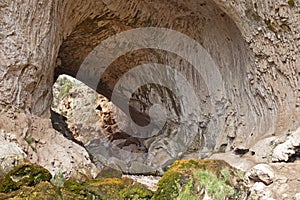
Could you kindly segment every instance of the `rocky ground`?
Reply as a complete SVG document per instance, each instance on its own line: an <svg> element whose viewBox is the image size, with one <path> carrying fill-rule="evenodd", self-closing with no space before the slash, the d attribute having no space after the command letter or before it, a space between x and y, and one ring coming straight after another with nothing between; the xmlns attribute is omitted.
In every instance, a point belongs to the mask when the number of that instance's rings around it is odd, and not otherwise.
<svg viewBox="0 0 300 200"><path fill-rule="evenodd" d="M224 160L232 166L245 172L249 180L249 186L251 189L251 199L299 199L300 191L300 178L299 174L300 164L300 128L298 130L284 134L274 134L269 137L261 138L252 144L251 148L246 148L238 143L233 144L230 151L207 154L206 159L217 159ZM71 109L73 113L78 112L77 118L80 112L75 105L74 101L79 101L80 96L75 94L82 91L90 91L90 94L94 94L91 102L84 104L87 105L79 108L81 109L90 109L92 114L96 117L100 126L101 132L104 137L102 139L106 137L113 138L112 140L103 140L104 143L114 141L122 148L131 137L123 138L118 130L118 125L123 122L118 121L116 111L113 104L103 96L98 95L82 84L78 84L77 87L72 88L69 95L60 104L56 100L58 106L53 109L62 114L70 112ZM160 177L132 175L130 177L136 181L147 185L150 189L154 190ZM90 124L89 117L85 118L87 121L78 120L67 113L66 117L71 119L69 122L69 129L77 123L76 127L83 127ZM85 132L79 129L73 134L79 139L85 137L85 141L92 138L90 137L81 135ZM196 153L192 153L183 156L183 158L201 158L204 154ZM132 151L136 151L137 146L133 145L126 147ZM82 102L90 100L88 98L84 98ZM67 104L72 105L71 107L63 106ZM97 105L100 105L101 110L97 109ZM76 99L71 97L76 95ZM88 95L82 95L86 97Z"/></svg>
<svg viewBox="0 0 300 200"><path fill-rule="evenodd" d="M103 195L108 195L102 187L106 188L103 177L110 185L113 177L114 186L118 182L122 186L116 190L118 197L109 197L114 199L130 198L135 199L136 195L146 195L141 199L196 199L200 196L204 199L222 199L217 196L213 196L209 188L211 183L201 183L195 174L203 169L210 180L215 180L214 184L227 189L225 193L230 196L229 199L253 199L270 200L274 199L299 200L300 196L300 129L283 134L274 134L256 141L249 149L236 143L228 150L208 153L205 159L221 160L226 161L229 165L220 161L191 161L187 166L184 160L180 165L177 161L171 168L167 167L168 171L163 177L150 173L140 174L122 173L117 158L121 155L107 154L108 158L104 157L100 159L111 161L108 163L94 162L93 152L88 148L92 141L101 141L100 145L106 145L111 143L132 152L141 151L136 143L132 142L132 137L124 135L118 131L119 122L115 114L114 105L105 98L93 92L80 83L65 79L61 81L61 86L58 81L54 87L54 100L52 106L52 121L25 114L23 110L17 110L12 107L1 107L0 124L1 135L0 140L1 148L0 157L1 199L38 199L46 192L54 198L90 198L89 195L95 195L96 199ZM51 177L32 183L19 183L19 187L11 186L24 179L18 175L11 175L24 163L29 162L39 164L48 171ZM239 196L231 189L236 187L235 178L240 178L243 173L243 187ZM203 154L199 152L182 155L182 159L203 158ZM218 173L224 168L230 169L231 181L224 181L224 175ZM137 172L141 169L142 165L132 165L132 169ZM210 171L211 166L219 165L222 169ZM135 188L134 183L140 183L140 189ZM77 189L84 190L81 194L76 193ZM66 180L75 180L80 182L70 182ZM126 192L125 188L130 188L130 192ZM203 162L209 166L202 167ZM13 172L8 172L16 166ZM37 181L41 175L37 174ZM130 195L126 198L121 195ZM5 180L10 180L9 185ZM225 182L228 186L222 186ZM107 171L106 165L110 166ZM62 84L66 88L61 88ZM171 188L175 190L170 192ZM12 189L6 190L7 187Z"/></svg>
<svg viewBox="0 0 300 200"><path fill-rule="evenodd" d="M121 0L117 1L97 0L82 1L68 0L59 1L31 0L14 1L0 0L0 9L0 199L184 199L299 199L300 113L299 67L300 63L300 0L178 0L160 1ZM53 86L54 81L62 74L67 74L89 85L96 93L74 79L62 78ZM146 182L150 190L130 179L120 177L127 174L138 182ZM116 107L97 92L115 100ZM126 112L127 106L129 111L125 116L117 107ZM153 120L149 129L143 127ZM158 182L155 176L163 176Z"/></svg>

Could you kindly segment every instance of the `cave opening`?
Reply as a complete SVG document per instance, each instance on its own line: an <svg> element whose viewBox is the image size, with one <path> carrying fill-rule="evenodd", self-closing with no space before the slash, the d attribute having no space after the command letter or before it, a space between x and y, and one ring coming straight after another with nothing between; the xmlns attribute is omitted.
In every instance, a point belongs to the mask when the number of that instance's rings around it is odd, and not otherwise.
<svg viewBox="0 0 300 200"><path fill-rule="evenodd" d="M114 148L119 148L119 151L134 153L147 153L148 149L144 144L144 138L137 137L127 134L124 129L128 128L123 112L117 108L109 99L98 93L80 81L70 76L63 74L58 77L52 88L53 98L51 106L51 119L54 130L55 129L61 133L70 140L86 148L93 160L94 155L105 152L109 154L107 146ZM96 162L99 168L103 165ZM133 97L130 101L136 101ZM145 86L143 90L146 90Z"/></svg>
<svg viewBox="0 0 300 200"><path fill-rule="evenodd" d="M115 124L115 120L111 118L110 114L111 112L110 108L114 107L114 105L110 103L108 99L93 90L80 81L70 76L63 74L58 77L52 88L53 99L51 106L51 119L54 128L60 132L67 138L79 143L83 146L87 145L91 140L108 137L108 134L112 133L112 128L107 126L111 126Z"/></svg>
<svg viewBox="0 0 300 200"><path fill-rule="evenodd" d="M161 17L159 13L155 14L148 19L143 18L144 11L135 16L134 25L126 18L119 17L117 22L113 18L120 13L107 13L100 15L94 15L79 23L61 45L59 52L55 75L66 74L86 84L92 88L95 96L101 94L108 98L102 102L110 102L105 104L100 102L94 103L91 110L82 112L96 113L92 119L93 123L70 128L76 137L81 138L75 130L82 129L84 133L90 132L95 125L99 126L97 134L102 136L91 141L82 140L89 152L93 154L94 161L99 164L111 165L125 172L134 173L141 173L144 169L148 172L166 167L175 160L181 158L186 154L192 154L199 158L206 157L213 151L227 151L233 144L236 137L250 143L250 140L245 140L248 128L257 124L255 114L259 111L247 110L249 104L254 105L253 99L250 94L248 77L251 72L251 54L240 31L234 22L214 2L208 1L198 2L172 5L161 2L157 5L170 10L174 7L181 8L182 16L178 17L172 15L168 18ZM150 112L159 123L167 116L170 122L160 128L160 137L140 138L131 133L141 132L145 135L143 127L148 125ZM193 41L193 45L189 46L186 52L177 54L176 50L183 50L189 41ZM115 96L115 107L112 102L114 91L120 88L124 89ZM68 111L82 123L82 113L74 114L74 112ZM147 75L152 79L146 84L142 83ZM82 102L72 106L76 109L86 104ZM154 41L162 41L157 46L151 45ZM105 125L99 125L99 114ZM161 30L167 30L166 34L159 35ZM158 87L152 82L164 85L164 87ZM68 89L68 84L63 84L64 90ZM120 80L126 81L123 85L118 84ZM181 85L177 88L171 89L173 85ZM126 113L121 115L119 107ZM129 107L128 114L123 107ZM239 125L247 121L248 125ZM147 135L156 135L150 131ZM130 88L138 84L138 88ZM200 48L195 52L195 46ZM181 95L175 95L179 90ZM97 73L100 68L101 76ZM154 31L158 35L151 35ZM160 77L163 82L157 81ZM104 139L110 142L103 143ZM88 98L87 94L82 98Z"/></svg>

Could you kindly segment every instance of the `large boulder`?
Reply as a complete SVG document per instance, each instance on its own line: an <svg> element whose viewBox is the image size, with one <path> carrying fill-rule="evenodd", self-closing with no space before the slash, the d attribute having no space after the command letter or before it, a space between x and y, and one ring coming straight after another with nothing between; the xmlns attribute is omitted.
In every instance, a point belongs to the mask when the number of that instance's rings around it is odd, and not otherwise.
<svg viewBox="0 0 300 200"><path fill-rule="evenodd" d="M174 162L170 168L158 183L158 188L153 197L154 200L159 199L208 199L214 199L218 200L225 199L246 199L248 195L248 189L246 185L247 181L244 176L244 173L228 165L225 161L215 160L195 160L183 160Z"/></svg>

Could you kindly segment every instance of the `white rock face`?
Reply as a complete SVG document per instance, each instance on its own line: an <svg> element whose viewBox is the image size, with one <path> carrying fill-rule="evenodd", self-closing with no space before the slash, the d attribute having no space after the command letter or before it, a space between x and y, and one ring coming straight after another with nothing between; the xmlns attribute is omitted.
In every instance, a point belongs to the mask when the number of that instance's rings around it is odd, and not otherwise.
<svg viewBox="0 0 300 200"><path fill-rule="evenodd" d="M97 67L104 59L117 57L101 77L95 77L101 79L94 89L109 98L114 90L117 82L126 73L138 65L149 63L159 63L172 66L178 71L177 75L172 74L170 69L164 71L166 75L163 80L172 80L173 85L191 84L190 90L184 90L181 95L174 95L165 87L149 85L138 88L135 92L125 90L120 95L118 106L124 105L124 96L129 93L133 97L128 106L132 109L138 122L144 122L153 105L161 102L170 120L156 136L154 143L151 138L145 138L145 144L156 151L152 156L156 161L153 166L159 165L161 160L166 165L174 159L178 159L185 153L196 153L200 156L226 146L229 148L237 141L243 149L247 149L260 138L297 129L300 125L300 104L299 81L300 51L299 45L300 37L300 24L299 20L300 6L299 1L266 0L241 0L163 1L159 0L149 1L128 0L110 1L90 0L86 1L64 0L60 1L48 0L26 0L20 1L2 0L0 4L0 106L9 106L37 116L48 117L52 98L51 89L55 76L64 73L76 77L79 68L89 53L104 40L119 33L139 27L161 27L181 33L194 40L205 49L216 65L221 78L206 71L197 72L198 63L193 65L171 51L148 49L127 52L123 55L118 55L120 47L133 45L127 43L127 38L114 45L107 45L103 58L85 71L87 75L85 82L91 86L92 79L97 73ZM274 150L274 161L284 161L294 154L300 141L295 137L284 143ZM40 162L33 149L43 148L39 143L31 138L35 147L27 146L30 159ZM142 72L128 78L125 86L137 84L140 78L149 74ZM56 136L47 127L34 137L47 140L47 129L52 137ZM176 38L169 37L164 41L169 41L170 47L177 42ZM22 132L16 131L25 137L36 132L32 130ZM189 109L189 105L199 105L201 111ZM181 73L187 80L175 82ZM80 153L74 150L74 155L86 156L81 148ZM129 160L140 159L139 155L133 158L125 155ZM191 98L191 92L195 92L198 98ZM134 37L135 41L145 35L141 34ZM182 134L189 130L196 135ZM187 120L181 120L181 116L189 116ZM161 72L158 76L149 76L153 79L160 77ZM174 46L179 49L185 44ZM150 41L161 38L153 37ZM145 133L136 131L137 135ZM77 163L69 166L77 167ZM182 125L182 129L177 128Z"/></svg>
<svg viewBox="0 0 300 200"><path fill-rule="evenodd" d="M266 164L258 164L249 170L249 172L247 172L247 176L252 180L256 181L257 182L262 182L266 185L270 185L274 181L275 175L273 170L272 167Z"/></svg>
<svg viewBox="0 0 300 200"><path fill-rule="evenodd" d="M53 83L54 70L56 74L66 73L75 77L79 67L88 54L101 42L117 33L137 27L164 27L185 34L202 45L215 62L221 75L225 92L221 92L217 98L213 98L202 78L206 76L215 86L218 82L217 76L203 73L196 74L194 69L186 62L171 53L159 52L152 50L131 53L115 62L103 77L97 91L109 98L116 82L126 71L142 63L155 62L176 66L192 85L193 91L199 92L199 101L195 102L201 106L202 111L195 114L201 118L195 122L201 124L199 137L205 133L203 148L209 151L227 142L227 136L244 141L246 147L261 135L299 127L299 82L297 69L300 63L298 42L300 38L299 29L299 2L290 3L279 0L272 1L256 0L229 1L217 0L189 1L181 0L171 3L158 0L147 2L134 0L129 5L127 0L122 0L117 2L92 0L85 2L71 0L57 1L39 0L16 2L5 0L1 3L1 16L11 16L1 18L0 23L1 47L0 58L1 104L14 106L40 116L47 116L51 101L51 87ZM153 95L138 92L133 100L139 100L139 104L134 104L138 110L149 110L153 102L159 101ZM175 98L170 95L165 99L165 106L175 115L177 110ZM114 57L118 49L106 48L105 57ZM136 83L136 78L132 77L127 83ZM158 87L162 95L168 92ZM95 74L92 68L87 74ZM214 105L217 112L211 112ZM211 89L220 91L220 87ZM89 84L89 76L85 82ZM189 123L185 128L190 128Z"/></svg>
<svg viewBox="0 0 300 200"><path fill-rule="evenodd" d="M295 200L300 200L300 192L295 195Z"/></svg>
<svg viewBox="0 0 300 200"><path fill-rule="evenodd" d="M266 189L264 188L266 188L265 184L261 182L256 182L258 183L255 183L251 189L251 192L250 199L257 200L275 200L275 199L271 197L271 195L270 191L266 191Z"/></svg>
<svg viewBox="0 0 300 200"><path fill-rule="evenodd" d="M1 149L0 154L0 176L1 176L6 173L15 166L23 162L26 157L26 155L24 151L17 145L17 143L4 139L3 135L4 135L2 131L0 131L0 145Z"/></svg>
<svg viewBox="0 0 300 200"><path fill-rule="evenodd" d="M272 157L272 161L276 162L283 161L288 161L290 157L294 155L295 153L299 153L300 151L300 128L299 128L289 136L287 137L286 141L276 146L273 151Z"/></svg>
<svg viewBox="0 0 300 200"><path fill-rule="evenodd" d="M83 147L66 138L60 133L56 131L51 127L51 123L49 119L42 119L35 116L29 116L22 113L15 113L11 115L1 112L0 119L0 124L1 134L0 140L3 145L3 151L1 145L1 156L5 160L2 164L5 169L13 167L15 163L7 163L14 160L18 161L24 158L33 163L38 164L50 171L52 175L63 173L65 178L73 178L79 180L84 180L96 177L99 171L91 161L88 153ZM2 138L10 138L14 142L10 142L1 139ZM7 164L11 164L11 166L4 166L5 162Z"/></svg>

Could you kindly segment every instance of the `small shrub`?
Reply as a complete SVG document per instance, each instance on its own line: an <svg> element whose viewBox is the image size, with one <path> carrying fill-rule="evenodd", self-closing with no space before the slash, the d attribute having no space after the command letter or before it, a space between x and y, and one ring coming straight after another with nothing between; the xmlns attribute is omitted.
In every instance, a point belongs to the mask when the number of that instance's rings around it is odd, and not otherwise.
<svg viewBox="0 0 300 200"><path fill-rule="evenodd" d="M63 173L62 172L58 172L60 173L54 175L54 177L52 177L50 181L54 186L59 187L64 187L64 182L65 184L66 180Z"/></svg>

